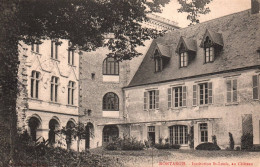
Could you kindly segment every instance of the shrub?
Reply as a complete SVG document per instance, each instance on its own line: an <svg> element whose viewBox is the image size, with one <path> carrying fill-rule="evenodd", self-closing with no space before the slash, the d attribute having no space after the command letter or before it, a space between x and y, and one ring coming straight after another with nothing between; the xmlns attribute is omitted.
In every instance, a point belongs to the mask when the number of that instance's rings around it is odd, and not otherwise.
<svg viewBox="0 0 260 167"><path fill-rule="evenodd" d="M110 150L117 150L118 148L116 144L114 143L116 142L112 142L108 143L105 147L105 149Z"/></svg>
<svg viewBox="0 0 260 167"><path fill-rule="evenodd" d="M190 148L192 148L193 150L194 146L194 126L191 126L190 131L190 133L188 134L188 138L190 145L189 143Z"/></svg>
<svg viewBox="0 0 260 167"><path fill-rule="evenodd" d="M253 135L250 133L246 133L248 134L244 134L241 138L241 149L244 150L251 150L253 147Z"/></svg>
<svg viewBox="0 0 260 167"><path fill-rule="evenodd" d="M157 143L154 145L155 148L160 149L179 149L180 147L181 146L177 144L171 145L168 143L163 144Z"/></svg>
<svg viewBox="0 0 260 167"><path fill-rule="evenodd" d="M229 132L229 148L232 150L234 150L234 145L235 145L232 133Z"/></svg>
<svg viewBox="0 0 260 167"><path fill-rule="evenodd" d="M195 149L198 150L220 150L220 147L219 146L209 142L210 143L203 143L198 145Z"/></svg>
<svg viewBox="0 0 260 167"><path fill-rule="evenodd" d="M212 138L213 144L217 145L217 140L216 135L213 135Z"/></svg>
<svg viewBox="0 0 260 167"><path fill-rule="evenodd" d="M179 149L180 147L180 145L176 144L171 145L171 148L174 149Z"/></svg>
<svg viewBox="0 0 260 167"><path fill-rule="evenodd" d="M137 141L135 138L131 138L125 137L123 139L119 138L112 142L108 143L105 147L105 149L110 150L143 150L145 146L141 141Z"/></svg>
<svg viewBox="0 0 260 167"><path fill-rule="evenodd" d="M236 151L240 151L241 149L238 145L236 148Z"/></svg>

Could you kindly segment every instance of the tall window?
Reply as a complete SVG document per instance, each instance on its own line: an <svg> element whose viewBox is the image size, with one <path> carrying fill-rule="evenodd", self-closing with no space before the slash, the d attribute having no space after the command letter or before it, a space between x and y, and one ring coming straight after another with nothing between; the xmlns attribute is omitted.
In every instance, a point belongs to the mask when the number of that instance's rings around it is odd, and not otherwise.
<svg viewBox="0 0 260 167"><path fill-rule="evenodd" d="M159 109L159 90L153 90L145 92L144 93L144 110L151 109Z"/></svg>
<svg viewBox="0 0 260 167"><path fill-rule="evenodd" d="M183 43L182 43L179 50L180 58L180 67L186 67L188 64L188 54L185 48Z"/></svg>
<svg viewBox="0 0 260 167"><path fill-rule="evenodd" d="M71 42L69 42L68 55L68 64L73 65L74 65L74 54L75 50L76 49L72 48L72 46Z"/></svg>
<svg viewBox="0 0 260 167"><path fill-rule="evenodd" d="M202 83L198 85L199 100L199 104L201 105L212 104L213 100L212 83L210 82L208 83ZM194 85L193 88L193 105L196 105L196 98L197 94L196 85Z"/></svg>
<svg viewBox="0 0 260 167"><path fill-rule="evenodd" d="M204 43L205 60L205 63L212 62L214 61L214 48L212 42L207 35L205 42Z"/></svg>
<svg viewBox="0 0 260 167"><path fill-rule="evenodd" d="M59 43L54 41L51 41L51 58L58 60L58 49Z"/></svg>
<svg viewBox="0 0 260 167"><path fill-rule="evenodd" d="M237 102L237 79L228 79L226 83L227 85L227 103Z"/></svg>
<svg viewBox="0 0 260 167"><path fill-rule="evenodd" d="M173 88L174 102L174 107L181 107L182 105L182 87L175 87L177 88Z"/></svg>
<svg viewBox="0 0 260 167"><path fill-rule="evenodd" d="M162 71L163 67L162 57L161 56L158 50L156 49L154 53L155 68L155 72L159 72Z"/></svg>
<svg viewBox="0 0 260 167"><path fill-rule="evenodd" d="M31 80L31 97L34 98L38 98L39 92L39 85L40 77L40 73L36 71L32 71Z"/></svg>
<svg viewBox="0 0 260 167"><path fill-rule="evenodd" d="M148 126L148 139L153 145L155 142L155 126Z"/></svg>
<svg viewBox="0 0 260 167"><path fill-rule="evenodd" d="M119 99L117 95L114 93L110 92L106 94L105 94L103 98L103 110L114 111L118 111L119 109Z"/></svg>
<svg viewBox="0 0 260 167"><path fill-rule="evenodd" d="M58 100L58 92L59 78L54 76L52 76L51 81L51 93L50 91L51 95L51 101L53 102L57 102Z"/></svg>
<svg viewBox="0 0 260 167"><path fill-rule="evenodd" d="M207 123L201 123L200 125L199 123L200 137L200 141L203 142L208 142L208 127Z"/></svg>
<svg viewBox="0 0 260 167"><path fill-rule="evenodd" d="M170 143L171 145L176 144L188 144L188 130L187 126L181 125L176 125L169 127L170 141Z"/></svg>
<svg viewBox="0 0 260 167"><path fill-rule="evenodd" d="M186 67L188 64L188 56L187 52L184 52L180 54L180 67Z"/></svg>
<svg viewBox="0 0 260 167"><path fill-rule="evenodd" d="M37 53L39 53L39 48L40 44L38 43L32 43L31 46L31 51L33 51Z"/></svg>
<svg viewBox="0 0 260 167"><path fill-rule="evenodd" d="M155 72L158 72L162 71L162 65L163 67L162 62L162 58L161 57L157 57L156 59L155 57Z"/></svg>
<svg viewBox="0 0 260 167"><path fill-rule="evenodd" d="M69 105L73 105L74 103L74 98L75 86L75 82L71 81L69 81L68 90L68 103Z"/></svg>
<svg viewBox="0 0 260 167"><path fill-rule="evenodd" d="M119 63L116 59L111 57L107 57L103 62L103 74L106 75L119 75Z"/></svg>

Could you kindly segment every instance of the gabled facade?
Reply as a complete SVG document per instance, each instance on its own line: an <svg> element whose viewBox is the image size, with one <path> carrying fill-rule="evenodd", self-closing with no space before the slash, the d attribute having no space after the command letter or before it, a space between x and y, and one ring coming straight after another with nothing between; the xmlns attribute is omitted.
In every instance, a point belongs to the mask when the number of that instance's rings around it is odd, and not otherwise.
<svg viewBox="0 0 260 167"><path fill-rule="evenodd" d="M114 125L121 126L128 126L130 130L130 135L142 141L149 140L157 144L162 137L164 142L168 140L170 144L179 144L183 148L195 148L198 144L206 142L212 142L212 136L216 136L218 144L221 148L225 148L229 146L229 131L233 136L236 145L241 146L241 136L248 133L253 134L253 142L255 145L260 144L260 127L259 78L260 66L259 47L260 39L259 24L260 20L259 13L252 14L248 10L185 28L173 31L161 38L153 41L142 63L128 86L124 88L125 102L125 107L124 114L128 116L125 123L114 123ZM158 52L158 43L165 46L170 46L170 58L167 65L160 71L155 72L154 57L152 56Z"/></svg>
<svg viewBox="0 0 260 167"><path fill-rule="evenodd" d="M19 54L20 64L18 74L19 83L21 83L20 89L21 91L20 96L17 101L18 105L18 127L21 128L26 129L31 136L33 140L37 140L39 137L43 137L46 141L48 138L51 144L65 147L76 150L76 140L71 137L68 140L68 137L55 135L54 131L62 128L63 127L73 127L78 121L78 92L79 86L78 82L79 76L79 55L67 40L44 40L40 42L42 43L29 45L23 44L19 47L20 55Z"/></svg>

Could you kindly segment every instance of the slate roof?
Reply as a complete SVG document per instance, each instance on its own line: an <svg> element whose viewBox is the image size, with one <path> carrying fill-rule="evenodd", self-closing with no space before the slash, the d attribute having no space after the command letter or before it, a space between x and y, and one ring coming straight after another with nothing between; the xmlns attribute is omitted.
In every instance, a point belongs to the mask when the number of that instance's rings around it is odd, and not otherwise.
<svg viewBox="0 0 260 167"><path fill-rule="evenodd" d="M196 52L197 48L196 45L196 41L192 39L186 39L185 37L181 36L178 44L176 48L176 53L179 53L179 49L182 42L185 46L185 47L188 51L192 51Z"/></svg>
<svg viewBox="0 0 260 167"><path fill-rule="evenodd" d="M180 80L185 78L220 72L253 66L260 66L259 54L257 51L260 46L260 33L259 29L260 25L260 14L251 15L249 10L248 10L222 17L182 29L172 31L164 35L164 36L153 41L135 75L127 87L131 87L175 80ZM178 53L175 52L181 36L191 39L196 40L197 44L200 44L207 29L214 39L214 42L218 42L222 41L216 33L220 33L224 45L219 55L215 57L215 61L212 63L208 63L204 64L204 49L197 45L197 50L195 58L191 61L187 67L179 68L179 58ZM154 61L151 57L156 47L156 43L171 46L170 52L171 56L170 62L167 65L161 72L154 72Z"/></svg>
<svg viewBox="0 0 260 167"><path fill-rule="evenodd" d="M204 45L205 38L208 36L210 37L211 41L213 41L213 43L217 44L221 46L222 46L224 45L222 35L221 33L218 33L208 29L206 29L206 31L203 37L203 40L201 41L201 45L199 46L203 47Z"/></svg>
<svg viewBox="0 0 260 167"><path fill-rule="evenodd" d="M171 57L170 48L169 46L165 46L162 44L157 43L157 46L159 50L162 55L167 57Z"/></svg>

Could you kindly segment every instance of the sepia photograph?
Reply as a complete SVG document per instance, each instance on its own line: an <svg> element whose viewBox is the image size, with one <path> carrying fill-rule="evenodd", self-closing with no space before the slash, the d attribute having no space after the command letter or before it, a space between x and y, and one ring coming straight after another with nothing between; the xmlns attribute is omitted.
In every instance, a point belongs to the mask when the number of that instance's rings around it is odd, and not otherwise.
<svg viewBox="0 0 260 167"><path fill-rule="evenodd" d="M0 167L171 167L260 167L260 0L0 0Z"/></svg>

